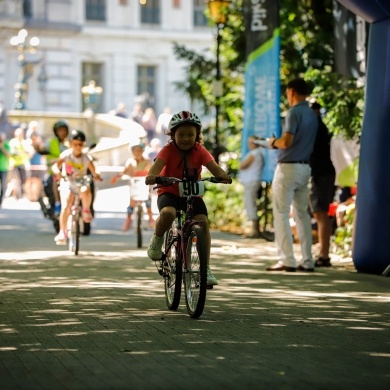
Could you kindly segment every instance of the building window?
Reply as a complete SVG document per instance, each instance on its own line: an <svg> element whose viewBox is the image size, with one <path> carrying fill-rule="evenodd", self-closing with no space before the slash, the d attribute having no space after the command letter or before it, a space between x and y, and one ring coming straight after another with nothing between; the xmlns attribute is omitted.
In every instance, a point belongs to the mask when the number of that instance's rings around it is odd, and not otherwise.
<svg viewBox="0 0 390 390"><path fill-rule="evenodd" d="M141 5L141 23L146 24L159 24L160 22L160 0L148 0L145 5Z"/></svg>
<svg viewBox="0 0 390 390"><path fill-rule="evenodd" d="M156 67L152 66L138 66L137 73L137 81L138 79L137 92L138 98L142 103L144 107L150 107L155 108L155 97L156 91L155 93L156 79Z"/></svg>
<svg viewBox="0 0 390 390"><path fill-rule="evenodd" d="M83 86L87 86L92 79L97 86L103 87L103 63L94 63L84 62L82 65L82 83L80 91ZM97 112L103 112L102 96L99 100L94 111ZM82 111L84 111L88 106L86 102L85 103L84 98L82 95ZM103 91L104 93L104 88Z"/></svg>
<svg viewBox="0 0 390 390"><path fill-rule="evenodd" d="M31 18L32 16L32 7L31 0L24 0L23 3L23 13L25 18Z"/></svg>
<svg viewBox="0 0 390 390"><path fill-rule="evenodd" d="M86 20L106 21L106 0L86 0Z"/></svg>
<svg viewBox="0 0 390 390"><path fill-rule="evenodd" d="M205 7L205 1L203 0L194 0L193 4L194 14L194 26L207 26L208 22L206 16L204 15Z"/></svg>

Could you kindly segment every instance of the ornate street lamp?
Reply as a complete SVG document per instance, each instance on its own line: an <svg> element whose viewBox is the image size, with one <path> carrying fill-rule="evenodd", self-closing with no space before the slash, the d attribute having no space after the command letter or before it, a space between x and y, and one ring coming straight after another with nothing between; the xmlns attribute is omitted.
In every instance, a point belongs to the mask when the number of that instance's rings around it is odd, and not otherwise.
<svg viewBox="0 0 390 390"><path fill-rule="evenodd" d="M96 86L96 82L94 80L90 80L87 86L82 86L81 91L84 97L84 102L86 106L87 111L88 109L94 111L99 104L100 100L100 98L103 92L103 88L99 86Z"/></svg>
<svg viewBox="0 0 390 390"><path fill-rule="evenodd" d="M221 36L220 31L224 26L226 22L227 16L227 9L230 3L230 0L209 0L208 5L210 13L211 18L217 27L217 32L216 41L217 45L216 50L216 77L213 86L213 91L216 99L215 104L215 141L213 154L216 161L218 163L220 152L221 154L221 148L219 142L219 122L220 102L220 98L223 94L223 85L221 80L220 57L220 50Z"/></svg>
<svg viewBox="0 0 390 390"><path fill-rule="evenodd" d="M26 54L29 53L33 54L40 43L38 37L33 37L27 42L28 33L26 29L21 29L17 36L13 36L10 40L10 44L17 49L19 53L18 57L18 61L19 71L18 81L15 85L15 98L14 109L21 110L26 109L26 103L28 88L27 80L31 75L31 65L39 62L39 60L34 61L26 59Z"/></svg>

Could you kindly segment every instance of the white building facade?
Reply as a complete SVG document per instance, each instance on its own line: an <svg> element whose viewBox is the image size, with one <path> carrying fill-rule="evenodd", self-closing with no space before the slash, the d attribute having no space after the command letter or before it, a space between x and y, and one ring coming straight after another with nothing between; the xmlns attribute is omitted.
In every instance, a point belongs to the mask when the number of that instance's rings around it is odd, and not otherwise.
<svg viewBox="0 0 390 390"><path fill-rule="evenodd" d="M29 65L28 91L25 109L37 111L80 112L86 108L81 89L93 79L103 90L95 112L107 112L115 108L119 102L125 103L128 114L139 100L145 107L152 106L158 115L167 105L174 111L191 108L189 98L175 87L175 82L184 80L186 63L175 58L173 51L173 41L197 52L204 52L211 49L214 41L213 28L209 26L203 12L207 6L205 0L145 0L126 0L0 0L0 100L6 108L13 109L15 101L15 87L20 69L18 62L18 51L9 41L21 29L26 29L29 34L26 41L35 36L41 40L35 54L27 53L25 57Z"/></svg>

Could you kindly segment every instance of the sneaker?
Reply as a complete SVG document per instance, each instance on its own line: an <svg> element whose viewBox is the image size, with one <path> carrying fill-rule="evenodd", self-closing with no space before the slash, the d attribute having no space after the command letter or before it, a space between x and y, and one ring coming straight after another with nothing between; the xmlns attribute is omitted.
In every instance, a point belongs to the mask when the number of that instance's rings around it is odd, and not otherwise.
<svg viewBox="0 0 390 390"><path fill-rule="evenodd" d="M54 209L54 214L57 216L59 216L61 211L61 206L60 202L55 202Z"/></svg>
<svg viewBox="0 0 390 390"><path fill-rule="evenodd" d="M214 275L213 274L210 268L208 266L207 271L207 285L211 286L218 285L218 281Z"/></svg>
<svg viewBox="0 0 390 390"><path fill-rule="evenodd" d="M162 256L162 248L164 237L157 237L154 233L150 242L149 247L147 251L148 257L152 260L157 261L155 260L160 260Z"/></svg>
<svg viewBox="0 0 390 390"><path fill-rule="evenodd" d="M59 232L59 233L54 239L57 245L66 245L67 243L67 238L66 234L62 231Z"/></svg>

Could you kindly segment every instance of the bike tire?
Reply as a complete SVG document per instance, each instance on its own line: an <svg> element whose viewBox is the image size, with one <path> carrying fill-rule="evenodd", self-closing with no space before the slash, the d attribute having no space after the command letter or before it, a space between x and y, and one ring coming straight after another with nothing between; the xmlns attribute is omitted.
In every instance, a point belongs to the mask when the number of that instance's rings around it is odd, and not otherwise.
<svg viewBox="0 0 390 390"><path fill-rule="evenodd" d="M137 223L136 227L137 235L137 247L140 248L141 248L143 243L142 228L143 210L142 205L138 205L137 208Z"/></svg>
<svg viewBox="0 0 390 390"><path fill-rule="evenodd" d="M72 215L71 217L70 230L68 235L69 243L69 250L75 254L76 255L78 255L79 251L80 230L80 224L78 218Z"/></svg>
<svg viewBox="0 0 390 390"><path fill-rule="evenodd" d="M188 314L193 318L199 318L203 311L206 299L207 283L207 258L208 254L207 249L207 240L203 229L199 226L195 226L191 228L187 241L187 262L183 277L185 293L186 305Z"/></svg>
<svg viewBox="0 0 390 390"><path fill-rule="evenodd" d="M164 283L166 302L168 309L172 310L176 310L179 306L181 294L182 274L182 264L183 264L181 248L180 236L175 239L173 238L174 234L174 229L172 226L165 235L164 244L164 252L166 256L162 263L163 271Z"/></svg>
<svg viewBox="0 0 390 390"><path fill-rule="evenodd" d="M91 232L91 223L87 222L84 222L83 220L83 229L81 229L82 233L82 235L87 236L89 236Z"/></svg>
<svg viewBox="0 0 390 390"><path fill-rule="evenodd" d="M58 234L60 230L60 223L58 219L54 219L53 221L53 225L56 232Z"/></svg>

